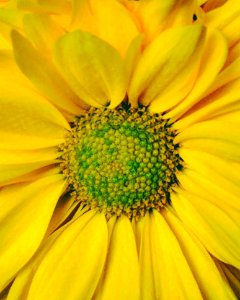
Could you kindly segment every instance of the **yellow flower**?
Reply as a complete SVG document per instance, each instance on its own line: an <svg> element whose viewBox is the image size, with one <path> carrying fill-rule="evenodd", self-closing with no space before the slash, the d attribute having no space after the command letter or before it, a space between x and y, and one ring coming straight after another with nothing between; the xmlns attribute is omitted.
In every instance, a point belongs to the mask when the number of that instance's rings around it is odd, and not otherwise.
<svg viewBox="0 0 240 300"><path fill-rule="evenodd" d="M174 1L144 0L136 1L116 0L50 1L19 0L10 2L0 9L1 33L7 42L11 38L13 50L0 42L0 177L0 283L1 297L9 300L30 299L72 300L101 299L137 300L174 299L236 299L240 297L240 248L239 161L240 55L240 6L238 1L196 1L190 0Z"/></svg>

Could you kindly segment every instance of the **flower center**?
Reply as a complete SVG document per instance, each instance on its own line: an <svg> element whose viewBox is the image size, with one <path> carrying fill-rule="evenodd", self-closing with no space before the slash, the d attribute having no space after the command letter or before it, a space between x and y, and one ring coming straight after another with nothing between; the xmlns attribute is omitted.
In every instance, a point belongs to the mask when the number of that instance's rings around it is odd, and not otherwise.
<svg viewBox="0 0 240 300"><path fill-rule="evenodd" d="M131 218L138 218L144 215L150 209L155 208L159 210L166 204L170 202L170 192L177 183L176 172L182 169L182 161L178 153L179 145L174 143L175 132L167 120L163 119L161 115L150 115L146 108L133 109L122 105L119 109L110 110L106 108L100 109L93 108L85 115L80 116L72 127L72 131L68 136L65 143L61 148L62 154L62 160L61 167L68 180L70 188L78 201L83 202L91 208L98 207L100 211L104 211L107 217L124 214Z"/></svg>

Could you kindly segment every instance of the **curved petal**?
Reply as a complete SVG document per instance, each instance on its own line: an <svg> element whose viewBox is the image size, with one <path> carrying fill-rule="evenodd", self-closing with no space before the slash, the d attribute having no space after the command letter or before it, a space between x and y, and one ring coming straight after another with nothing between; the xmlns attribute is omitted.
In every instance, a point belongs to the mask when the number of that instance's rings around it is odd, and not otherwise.
<svg viewBox="0 0 240 300"><path fill-rule="evenodd" d="M73 2L73 17L71 29L80 29L91 33L95 35L104 40L115 48L123 56L124 56L133 38L139 33L137 29L136 25L126 8L117 1L111 0L104 0L104 6L102 0L87 0L83 1L75 0Z"/></svg>
<svg viewBox="0 0 240 300"><path fill-rule="evenodd" d="M136 1L120 0L129 10L133 12L135 21L137 25L145 35L146 44L152 41L161 31L165 30L170 27L188 25L192 23L192 16L196 9L196 2L192 0L169 0L161 1L157 0L145 1Z"/></svg>
<svg viewBox="0 0 240 300"><path fill-rule="evenodd" d="M139 300L139 271L138 260L135 241L132 228L129 219L122 215L116 222L111 235L111 239L108 251L108 255L102 279L93 299L116 300L128 299L135 300Z"/></svg>
<svg viewBox="0 0 240 300"><path fill-rule="evenodd" d="M34 149L45 148L58 145L64 141L64 137L66 133L66 129L70 129L69 125L59 111L53 106L39 95L23 85L16 85L14 90L9 85L2 81L0 81L0 87L1 91L0 100L0 104L1 108L0 113L0 135L1 133L0 148L4 149L20 150L24 149L29 150Z"/></svg>
<svg viewBox="0 0 240 300"><path fill-rule="evenodd" d="M60 36L64 34L64 30L55 22L52 19L49 15L37 14L28 14L24 16L23 21L24 28L27 35L31 41L33 41L36 46L37 49L40 50L43 55L47 55L51 54L52 49L55 42Z"/></svg>
<svg viewBox="0 0 240 300"><path fill-rule="evenodd" d="M69 12L70 14L71 5L70 1L66 0L53 0L49 1L43 0L17 0L17 7L22 10L30 10L40 13L46 12L48 13L50 12L54 14L68 13Z"/></svg>
<svg viewBox="0 0 240 300"><path fill-rule="evenodd" d="M184 255L191 269L201 291L201 293L204 299L213 300L217 299L222 300L229 299L236 299L233 292L230 287L227 283L225 279L219 271L210 255L203 246L197 239L194 235L187 231L183 225L169 210L165 210L164 216L170 226L180 245Z"/></svg>
<svg viewBox="0 0 240 300"><path fill-rule="evenodd" d="M192 108L190 111L175 122L176 127L182 130L187 127L197 122L203 121L210 120L223 115L224 114L228 114L240 110L240 91L239 93L240 87L240 80L238 79L232 82L231 82L220 89L211 94L204 98Z"/></svg>
<svg viewBox="0 0 240 300"><path fill-rule="evenodd" d="M176 143L180 143L182 145L181 149L189 149L206 152L220 157L234 161L240 161L239 142L240 132L239 127L233 122L228 122L224 123L220 121L216 120L207 121L194 124L185 129L176 136L175 141Z"/></svg>
<svg viewBox="0 0 240 300"><path fill-rule="evenodd" d="M233 267L234 266L223 264L225 263L218 262L217 266L218 265L220 269L222 269L227 278L228 281L234 292L238 300L240 297L240 270Z"/></svg>
<svg viewBox="0 0 240 300"><path fill-rule="evenodd" d="M188 140L195 139L206 139L221 140L238 144L240 144L239 138L240 136L240 128L235 126L237 125L228 121L227 127L226 124L217 120L210 120L208 121L202 122L194 124L185 129L179 133L176 137L175 142L178 143L182 143Z"/></svg>
<svg viewBox="0 0 240 300"><path fill-rule="evenodd" d="M211 170L208 176L200 174L197 167L189 169L185 169L183 173L178 175L178 179L182 188L186 191L190 193L196 194L198 197L202 197L207 200L211 202L227 212L235 221L239 223L240 221L239 215L240 211L239 198L240 190L239 186L235 186L233 185L229 188L225 188L226 184L220 184L219 180L214 180L214 176L211 176Z"/></svg>
<svg viewBox="0 0 240 300"><path fill-rule="evenodd" d="M237 0L229 0L221 6L208 12L206 16L207 16L206 21L207 25L221 29L221 30L227 38L230 48L237 41L240 39L240 15L239 17L240 12L240 8L239 1Z"/></svg>
<svg viewBox="0 0 240 300"><path fill-rule="evenodd" d="M18 177L29 173L41 168L55 163L57 157L61 154L54 148L49 148L45 149L39 149L34 151L14 150L4 150L0 149L0 186L9 182L13 179Z"/></svg>
<svg viewBox="0 0 240 300"><path fill-rule="evenodd" d="M62 232L53 245L48 251L36 271L28 295L28 299L45 299L49 298L58 300L71 299L78 299L80 300L91 299L99 279L101 275L104 264L107 251L107 226L105 218L103 214L97 213L91 211L81 216L73 222Z"/></svg>
<svg viewBox="0 0 240 300"><path fill-rule="evenodd" d="M177 214L182 221L198 238L209 252L223 262L230 264L238 268L240 267L240 243L239 239L240 233L240 228L228 214L224 209L221 209L201 196L199 197L191 193L182 190L177 195L173 194L171 199L173 208L176 210Z"/></svg>
<svg viewBox="0 0 240 300"><path fill-rule="evenodd" d="M69 84L79 97L91 105L95 106L106 105L110 100L110 108L116 107L125 97L126 89L126 73L122 59L116 50L111 46L102 40L86 32L76 31L75 32L69 33L57 41L55 49L55 54L56 62Z"/></svg>
<svg viewBox="0 0 240 300"><path fill-rule="evenodd" d="M159 212L153 210L153 213L145 215L145 223L142 231L140 252L141 286L142 299L164 299L202 299L201 293L185 258L178 242L175 236L162 216Z"/></svg>
<svg viewBox="0 0 240 300"><path fill-rule="evenodd" d="M1 273L0 282L0 289L4 288L10 281L19 269L23 267L36 251L42 240L46 231L54 209L57 202L65 186L65 182L61 175L52 175L54 176L45 177L32 183L16 186L11 186L2 190L0 194L0 253L1 251L0 262Z"/></svg>
<svg viewBox="0 0 240 300"><path fill-rule="evenodd" d="M198 25L170 29L163 32L145 49L136 67L129 89L129 100L133 105L137 105L138 99L143 105L147 105L159 97L168 94L171 87L176 92L183 89L186 94L185 79L189 83L190 78L192 81L192 76L196 75L196 66L201 48L201 43L203 43L205 32L204 28ZM190 89L192 84L188 84L188 88ZM179 75L182 80L177 80ZM181 93L180 97L183 97L183 93ZM185 47L187 43L189 47ZM190 66L193 64L193 68ZM183 100L178 98L177 100Z"/></svg>
<svg viewBox="0 0 240 300"><path fill-rule="evenodd" d="M172 110L166 114L166 118L178 118L181 116L202 98L206 95L206 91L212 84L216 78L218 74L224 65L228 53L228 49L226 41L223 35L218 30L208 29L206 40L204 47L203 54L201 59L199 72L195 84L193 88L187 97L178 105Z"/></svg>
<svg viewBox="0 0 240 300"><path fill-rule="evenodd" d="M69 113L74 114L79 114L88 106L80 100L74 93L70 88L51 62L44 57L39 51L35 49L29 41L17 32L13 30L12 35L12 40L14 51L15 58L18 65L21 70L36 87L52 102L57 106Z"/></svg>

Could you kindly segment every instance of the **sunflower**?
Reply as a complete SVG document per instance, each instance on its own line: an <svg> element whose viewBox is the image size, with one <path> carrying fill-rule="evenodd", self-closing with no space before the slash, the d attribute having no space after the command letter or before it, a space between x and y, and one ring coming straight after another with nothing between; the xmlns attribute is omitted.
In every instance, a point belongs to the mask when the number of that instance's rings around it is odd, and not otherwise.
<svg viewBox="0 0 240 300"><path fill-rule="evenodd" d="M195 1L191 0L171 1L148 0L132 1L102 0L48 1L21 0L1 3L0 14L0 28L4 43L0 42L0 153L0 271L0 298L9 300L30 299L72 300L101 299L137 300L174 299L238 299L240 295L240 243L239 166L240 48L240 6L238 1Z"/></svg>

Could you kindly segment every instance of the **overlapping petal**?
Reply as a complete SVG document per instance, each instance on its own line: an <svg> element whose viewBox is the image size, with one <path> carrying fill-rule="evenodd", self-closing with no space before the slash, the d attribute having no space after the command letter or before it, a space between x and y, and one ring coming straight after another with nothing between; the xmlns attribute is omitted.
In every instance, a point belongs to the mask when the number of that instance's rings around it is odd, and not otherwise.
<svg viewBox="0 0 240 300"><path fill-rule="evenodd" d="M30 42L17 32L13 31L12 34L12 40L14 49L15 59L19 66L22 71L43 94L46 98L53 102L56 105L67 112L75 115L81 113L83 109L88 106L76 96L62 77L51 62L47 60L41 53L32 46Z"/></svg>
<svg viewBox="0 0 240 300"><path fill-rule="evenodd" d="M105 105L110 101L110 108L113 108L123 101L126 93L126 72L123 61L118 52L111 46L102 40L86 32L80 31L76 31L66 35L58 40L56 44L55 55L57 63L68 83L80 98L84 100L91 105L96 106Z"/></svg>
<svg viewBox="0 0 240 300"><path fill-rule="evenodd" d="M71 26L71 30L76 29L80 29L84 31L89 32L95 35L104 40L115 48L123 56L124 56L133 38L134 38L138 35L139 31L133 19L130 14L125 7L121 5L118 1L112 0L108 0L104 1L104 6L102 0L85 0L83 1L73 0L73 18Z"/></svg>
<svg viewBox="0 0 240 300"><path fill-rule="evenodd" d="M139 270L135 240L129 219L122 215L116 222L112 229L105 269L96 294L95 294L93 299L102 299L107 300L114 299L118 300L125 299L130 299L135 300L139 299L140 290L139 281Z"/></svg>
<svg viewBox="0 0 240 300"><path fill-rule="evenodd" d="M240 267L240 248L239 241L240 227L229 215L225 210L208 201L204 198L188 192L183 191L176 195L172 195L172 204L178 215L182 221L199 239L210 253L219 259L238 268Z"/></svg>
<svg viewBox="0 0 240 300"><path fill-rule="evenodd" d="M201 292L189 266L183 254L180 246L176 238L161 214L154 210L152 214L148 214L145 218L141 234L140 258L141 278L141 299L175 299L179 298L186 299L202 299Z"/></svg>
<svg viewBox="0 0 240 300"><path fill-rule="evenodd" d="M166 30L155 39L144 51L139 61L133 74L133 78L130 84L128 94L130 103L136 105L139 100L143 105L147 105L156 100L155 108L158 110L157 105L162 102L165 96L165 102L169 101L168 94L177 97L175 101L177 102L183 99L185 95L189 92L195 79L197 69L198 69L199 56L204 39L205 31L203 27L199 25L195 25L193 26L181 27L179 28ZM189 47L185 47L187 43Z"/></svg>
<svg viewBox="0 0 240 300"><path fill-rule="evenodd" d="M15 186L11 186L2 190L0 194L0 224L1 222L0 231L0 253L1 251L0 262L1 269L0 286L1 290L11 281L13 277L27 262L32 256L40 244L44 236L56 204L65 187L65 182L63 179L62 175L55 175L40 179L32 183Z"/></svg>
<svg viewBox="0 0 240 300"><path fill-rule="evenodd" d="M31 284L28 295L28 299L39 299L48 298L62 300L67 298L72 299L91 299L103 269L107 248L107 227L105 219L102 214L92 211L85 214L70 224L60 235L46 254L37 269ZM49 278L49 273L52 276Z"/></svg>

